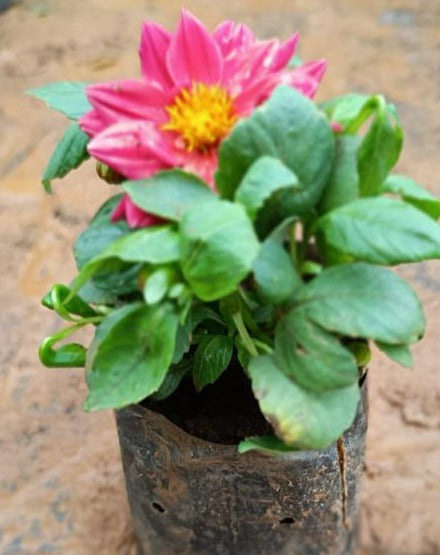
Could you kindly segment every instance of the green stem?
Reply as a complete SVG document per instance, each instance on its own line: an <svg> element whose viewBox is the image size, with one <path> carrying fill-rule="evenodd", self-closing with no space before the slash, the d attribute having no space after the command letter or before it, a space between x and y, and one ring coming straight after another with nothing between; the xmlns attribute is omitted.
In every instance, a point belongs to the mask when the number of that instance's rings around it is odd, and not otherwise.
<svg viewBox="0 0 440 555"><path fill-rule="evenodd" d="M291 227L290 230L290 254L293 262L296 267L298 260L297 250L296 237L296 222L294 222Z"/></svg>
<svg viewBox="0 0 440 555"><path fill-rule="evenodd" d="M236 312L238 313L233 314L232 318L239 334L242 340L244 345L248 351L250 355L254 357L258 356L258 352L254 344L252 339L249 334L245 325L243 319L241 312Z"/></svg>

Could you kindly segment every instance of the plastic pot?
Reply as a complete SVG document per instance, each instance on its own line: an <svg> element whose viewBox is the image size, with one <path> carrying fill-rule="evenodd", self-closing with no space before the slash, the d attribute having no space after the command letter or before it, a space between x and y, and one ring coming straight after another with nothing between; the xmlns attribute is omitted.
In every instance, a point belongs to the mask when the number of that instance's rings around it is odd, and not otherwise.
<svg viewBox="0 0 440 555"><path fill-rule="evenodd" d="M164 416L139 405L116 411L116 417L127 490L140 555L214 554L229 555L308 554L351 554L355 549L358 521L359 486L364 464L364 450L367 425L367 386L365 382L362 386L362 399L355 422L337 443L323 451L299 451L280 456L268 456L255 452L239 455L235 445L224 445L197 438L176 426Z"/></svg>

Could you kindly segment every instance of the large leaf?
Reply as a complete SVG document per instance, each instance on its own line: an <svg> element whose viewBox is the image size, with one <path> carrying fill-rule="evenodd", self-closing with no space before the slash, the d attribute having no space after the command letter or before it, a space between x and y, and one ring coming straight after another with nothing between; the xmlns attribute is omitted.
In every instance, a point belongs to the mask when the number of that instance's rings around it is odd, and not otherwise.
<svg viewBox="0 0 440 555"><path fill-rule="evenodd" d="M272 358L268 356L260 356L251 360L248 371L252 381L252 387L261 409L266 418L272 425L276 434L286 445L301 449L323 449L334 443L353 422L360 397L359 387L356 383L348 387L319 393L304 389L286 376L278 367Z"/></svg>
<svg viewBox="0 0 440 555"><path fill-rule="evenodd" d="M279 160L270 156L262 156L254 162L244 176L240 184L235 193L235 201L241 203L246 209L250 218L254 219L259 211L263 206L266 200L270 198L273 193L282 189L300 189L297 176Z"/></svg>
<svg viewBox="0 0 440 555"><path fill-rule="evenodd" d="M359 374L354 356L340 343L339 339L309 319L303 312L292 309L278 323L275 334L275 351L274 356L280 369L288 376L293 378L297 384L307 389L320 392L348 386L358 382Z"/></svg>
<svg viewBox="0 0 440 555"><path fill-rule="evenodd" d="M59 143L51 157L43 175L42 182L46 192L51 192L51 181L56 178L62 178L72 170L76 168L84 161L90 157L87 151L87 145L89 141L89 137L81 130L77 124L72 124L67 130Z"/></svg>
<svg viewBox="0 0 440 555"><path fill-rule="evenodd" d="M82 267L80 272L72 284L72 291L77 292L94 274L110 272L119 267L121 261L133 263L165 264L179 260L179 245L177 232L170 226L161 226L141 229L120 237ZM103 227L96 227L97 234Z"/></svg>
<svg viewBox="0 0 440 555"><path fill-rule="evenodd" d="M48 106L63 113L72 120L76 120L93 108L89 102L86 95L86 88L88 84L84 82L54 82L39 88L35 88L28 91L28 94L46 102Z"/></svg>
<svg viewBox="0 0 440 555"><path fill-rule="evenodd" d="M289 188L277 197L277 209L280 213L280 221L289 215L305 212L318 201L331 170L334 148L334 140L332 131L325 117L310 100L290 87L283 85L277 88L269 100L249 117L238 122L229 137L221 143L219 159L219 169L216 176L218 186L222 196L228 198L233 198L235 191L252 164L259 158L266 155L279 159L298 177L300 188L293 194Z"/></svg>
<svg viewBox="0 0 440 555"><path fill-rule="evenodd" d="M418 184L412 179L402 175L391 175L382 183L381 192L398 194L402 196L403 200L413 205L428 215L435 220L438 220L440 216L440 200L435 197L425 189Z"/></svg>
<svg viewBox="0 0 440 555"><path fill-rule="evenodd" d="M253 270L257 293L264 303L277 305L282 303L291 297L296 287L300 286L301 280L299 274L295 268L289 255L283 247L281 243L270 237L263 242L259 253L253 264Z"/></svg>
<svg viewBox="0 0 440 555"><path fill-rule="evenodd" d="M186 213L180 224L181 247L180 258L183 273L194 292L196 296L205 301L210 301L218 299L234 291L237 286L249 273L259 249L259 244L251 223L242 206L225 201L219 201L214 206L209 203L200 206Z"/></svg>
<svg viewBox="0 0 440 555"><path fill-rule="evenodd" d="M325 188L319 204L319 210L323 213L327 212L339 206L349 203L359 197L359 176L357 166L357 150L360 139L356 136L350 136L342 135L336 138L336 146L335 157L331 175L328 183Z"/></svg>
<svg viewBox="0 0 440 555"><path fill-rule="evenodd" d="M120 408L140 401L158 390L164 379L172 359L178 318L169 305L148 306L144 305L128 305L110 315L98 329L89 351L87 362L87 381L89 392L85 405L85 410L95 410L107 408Z"/></svg>
<svg viewBox="0 0 440 555"><path fill-rule="evenodd" d="M347 255L359 260L377 264L388 265L398 264L406 262L413 262L440 257L440 226L421 211L403 201L382 197L359 199L336 209L319 220L318 227L324 238L326 244L337 250L343 255Z"/></svg>
<svg viewBox="0 0 440 555"><path fill-rule="evenodd" d="M146 211L170 220L180 221L185 212L206 202L215 202L219 200L206 183L194 175L178 170L172 170L159 173L150 178L136 181L126 181L123 186L135 204Z"/></svg>
<svg viewBox="0 0 440 555"><path fill-rule="evenodd" d="M195 387L199 391L209 384L214 383L226 369L231 361L233 350L233 341L231 337L224 335L210 335L203 338L199 344L194 354L192 374Z"/></svg>
<svg viewBox="0 0 440 555"><path fill-rule="evenodd" d="M392 271L362 263L343 265L326 269L296 293L296 310L304 311L307 316L323 328L346 336L367 338L395 345L413 343L419 340L424 333L425 321L420 301L407 283Z"/></svg>

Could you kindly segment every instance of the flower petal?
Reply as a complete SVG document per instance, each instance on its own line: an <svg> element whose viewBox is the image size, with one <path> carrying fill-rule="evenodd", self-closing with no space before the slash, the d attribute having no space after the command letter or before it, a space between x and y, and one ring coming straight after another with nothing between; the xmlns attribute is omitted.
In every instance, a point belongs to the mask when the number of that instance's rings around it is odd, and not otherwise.
<svg viewBox="0 0 440 555"><path fill-rule="evenodd" d="M319 82L321 81L327 69L327 63L325 59L321 59L319 60L311 61L306 63L299 68L304 72L315 79Z"/></svg>
<svg viewBox="0 0 440 555"><path fill-rule="evenodd" d="M173 98L171 91L166 91L156 83L149 83L142 79L137 80L126 80L95 84L87 87L87 96L90 102L108 126L122 120L137 120L142 119L159 123L165 122L167 118L164 108Z"/></svg>
<svg viewBox="0 0 440 555"><path fill-rule="evenodd" d="M166 66L166 53L170 43L171 38L171 34L159 25L151 22L145 22L142 27L141 42L140 41L139 53L141 64L142 75L150 80L155 81L165 88L172 87L172 81Z"/></svg>
<svg viewBox="0 0 440 555"><path fill-rule="evenodd" d="M248 26L241 24L237 24L234 22L229 20L223 22L218 25L214 32L214 36L221 50L221 52L224 58L233 57L239 50L247 45L255 43L255 38L251 30Z"/></svg>
<svg viewBox="0 0 440 555"><path fill-rule="evenodd" d="M176 32L171 40L167 55L167 66L170 74L176 84L188 85L194 82L200 82L208 84L215 84L221 81L223 70L223 62L219 46L200 21L187 11L183 9Z"/></svg>
<svg viewBox="0 0 440 555"><path fill-rule="evenodd" d="M218 159L216 150L211 150L206 152L202 152L194 151L185 153L185 156L182 160L182 168L187 171L195 174L208 183L211 189L216 190L214 174L217 169Z"/></svg>
<svg viewBox="0 0 440 555"><path fill-rule="evenodd" d="M131 228L148 227L162 223L164 220L154 215L144 211L134 204L128 195L124 195L120 202L114 211L111 217L111 221L126 220L128 224Z"/></svg>
<svg viewBox="0 0 440 555"><path fill-rule="evenodd" d="M163 169L175 166L179 161L177 154L167 137L162 133L150 122L140 121L136 122L125 122L114 124L96 136L88 145L88 150L91 155L109 166L127 178L138 179L147 177Z"/></svg>
<svg viewBox="0 0 440 555"><path fill-rule="evenodd" d="M87 134L92 137L99 133L106 127L106 123L96 109L92 109L87 113L80 118L78 123L81 129Z"/></svg>
<svg viewBox="0 0 440 555"><path fill-rule="evenodd" d="M282 69L287 65L294 54L297 45L299 40L299 34L295 34L291 37L280 46L276 49L270 66L270 71L278 71Z"/></svg>
<svg viewBox="0 0 440 555"><path fill-rule="evenodd" d="M299 68L289 72L285 72L278 74L274 80L274 87L280 84L285 84L293 87L309 98L313 98L317 90L319 83L317 80L310 76L306 73L299 70Z"/></svg>

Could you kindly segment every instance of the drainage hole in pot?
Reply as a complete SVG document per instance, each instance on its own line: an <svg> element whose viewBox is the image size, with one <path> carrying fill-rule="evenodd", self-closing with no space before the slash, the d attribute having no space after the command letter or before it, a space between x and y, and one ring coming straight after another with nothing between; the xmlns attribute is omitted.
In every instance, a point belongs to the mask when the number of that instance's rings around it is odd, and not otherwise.
<svg viewBox="0 0 440 555"><path fill-rule="evenodd" d="M284 518L279 521L281 525L282 524L292 524L296 521L294 519L290 517L285 517L287 518Z"/></svg>
<svg viewBox="0 0 440 555"><path fill-rule="evenodd" d="M164 513L165 512L165 508L163 506L156 502L153 502L152 504L153 508L160 512L160 513Z"/></svg>

